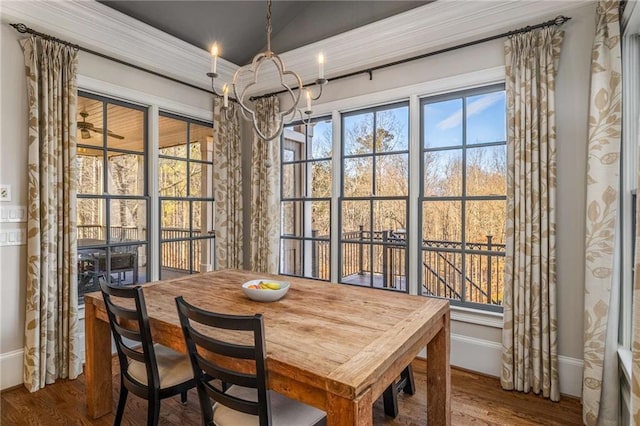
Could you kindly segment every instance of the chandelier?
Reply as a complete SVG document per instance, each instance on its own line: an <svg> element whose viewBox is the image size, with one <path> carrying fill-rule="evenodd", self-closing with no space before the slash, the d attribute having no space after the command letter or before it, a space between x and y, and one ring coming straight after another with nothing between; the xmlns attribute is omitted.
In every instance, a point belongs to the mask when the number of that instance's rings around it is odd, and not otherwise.
<svg viewBox="0 0 640 426"><path fill-rule="evenodd" d="M271 50L271 34L272 30L271 19L271 0L267 0L266 30L267 34L267 46L266 51L256 54L251 63L239 68L234 75L232 85L234 94L244 118L251 121L256 132L262 139L269 141L278 137L282 132L285 124L293 121L299 112L302 121L308 124L312 113L310 101L319 99L322 93L322 88L328 81L324 76L324 57L321 53L318 57L319 70L318 77L314 82L320 89L317 95L313 96L310 88L305 89L300 76L291 70L287 70L281 58ZM278 112L275 129L268 129L264 131L260 128L256 110L251 105L252 98L248 95L247 91L258 83L260 71L265 65L269 65L277 71L280 85L285 89L281 91L291 97L291 105L288 109ZM218 76L217 71L218 45L214 44L211 50L211 71L206 75L211 78L212 90L216 96L223 96L223 108L228 118L228 98L229 86L225 83L221 94L216 91L215 80ZM299 109L302 91L305 91L306 103L304 111ZM291 80L296 86L292 89Z"/></svg>

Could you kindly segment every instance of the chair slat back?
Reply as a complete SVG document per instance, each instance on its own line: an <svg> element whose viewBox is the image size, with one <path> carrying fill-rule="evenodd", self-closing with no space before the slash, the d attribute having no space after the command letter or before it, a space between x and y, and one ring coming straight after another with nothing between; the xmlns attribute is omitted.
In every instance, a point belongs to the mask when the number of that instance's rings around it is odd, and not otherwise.
<svg viewBox="0 0 640 426"><path fill-rule="evenodd" d="M135 383L139 382L132 378L127 370L131 359L145 364L147 373L147 384L150 388L159 387L159 376L143 291L142 287L138 286L132 287L115 287L101 281L100 285L117 351L122 374ZM117 303L120 298L125 305L127 300L134 300L135 309Z"/></svg>
<svg viewBox="0 0 640 426"><path fill-rule="evenodd" d="M186 302L181 296L176 301L181 325L193 369L203 414L204 424L211 424L213 415L209 398L234 410L258 416L260 426L269 426L271 421L270 404L267 392L266 359L263 318L261 314L250 316L239 316L205 311ZM219 379L225 383L256 389L257 400L247 400L230 395L212 385L212 379ZM238 343L220 336L230 337L235 334L246 334L251 332L253 344L249 345ZM201 330L206 330L217 336L205 335ZM246 369L247 361L250 361L251 367Z"/></svg>

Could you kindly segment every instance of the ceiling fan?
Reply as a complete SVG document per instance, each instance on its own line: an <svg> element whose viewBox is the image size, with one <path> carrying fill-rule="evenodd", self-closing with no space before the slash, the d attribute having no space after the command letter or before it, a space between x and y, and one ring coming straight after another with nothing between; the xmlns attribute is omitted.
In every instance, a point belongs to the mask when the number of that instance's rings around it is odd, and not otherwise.
<svg viewBox="0 0 640 426"><path fill-rule="evenodd" d="M82 121L77 123L77 128L81 131L81 135L82 139L89 139L91 136L91 132L102 134L103 133L103 129L96 127L94 127L93 123L87 122L85 121L89 114L85 111L81 111L80 116L82 117ZM107 129L107 135L114 138L122 140L125 137L111 131Z"/></svg>

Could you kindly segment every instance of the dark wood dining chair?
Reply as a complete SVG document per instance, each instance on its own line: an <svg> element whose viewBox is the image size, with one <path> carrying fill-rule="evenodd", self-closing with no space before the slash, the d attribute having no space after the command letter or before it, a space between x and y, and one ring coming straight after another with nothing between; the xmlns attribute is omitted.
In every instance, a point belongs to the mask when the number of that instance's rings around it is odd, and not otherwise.
<svg viewBox="0 0 640 426"><path fill-rule="evenodd" d="M244 316L230 315L205 311L189 304L181 296L176 301L181 325L192 366L200 402L204 425L227 426L259 425L308 426L326 424L326 412L294 400L267 388L266 354L263 319L262 315ZM224 390L215 386L214 379L220 380L227 385ZM215 401L212 407L211 400Z"/></svg>
<svg viewBox="0 0 640 426"><path fill-rule="evenodd" d="M191 365L187 356L174 351L164 346L153 343L142 287L115 287L101 281L100 285L117 350L120 367L120 395L114 425L120 425L129 391L148 401L148 412L147 425L154 426L158 424L161 399L180 394L182 403L186 403L188 390L195 386ZM113 298L135 301L135 310L117 303ZM111 398L110 394L104 396Z"/></svg>
<svg viewBox="0 0 640 426"><path fill-rule="evenodd" d="M400 378L390 385L383 393L383 402L385 415L389 416L393 418L397 417L399 411L398 408L398 404L397 400L399 392L403 392L408 395L413 395L415 392L415 384L412 366L409 364L402 372Z"/></svg>

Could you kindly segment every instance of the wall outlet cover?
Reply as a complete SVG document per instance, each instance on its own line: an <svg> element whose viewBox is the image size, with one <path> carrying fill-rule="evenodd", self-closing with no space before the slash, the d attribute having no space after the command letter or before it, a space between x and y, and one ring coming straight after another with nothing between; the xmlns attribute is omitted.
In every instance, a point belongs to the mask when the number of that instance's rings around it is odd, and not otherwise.
<svg viewBox="0 0 640 426"><path fill-rule="evenodd" d="M11 201L11 185L5 184L0 184L0 201Z"/></svg>

